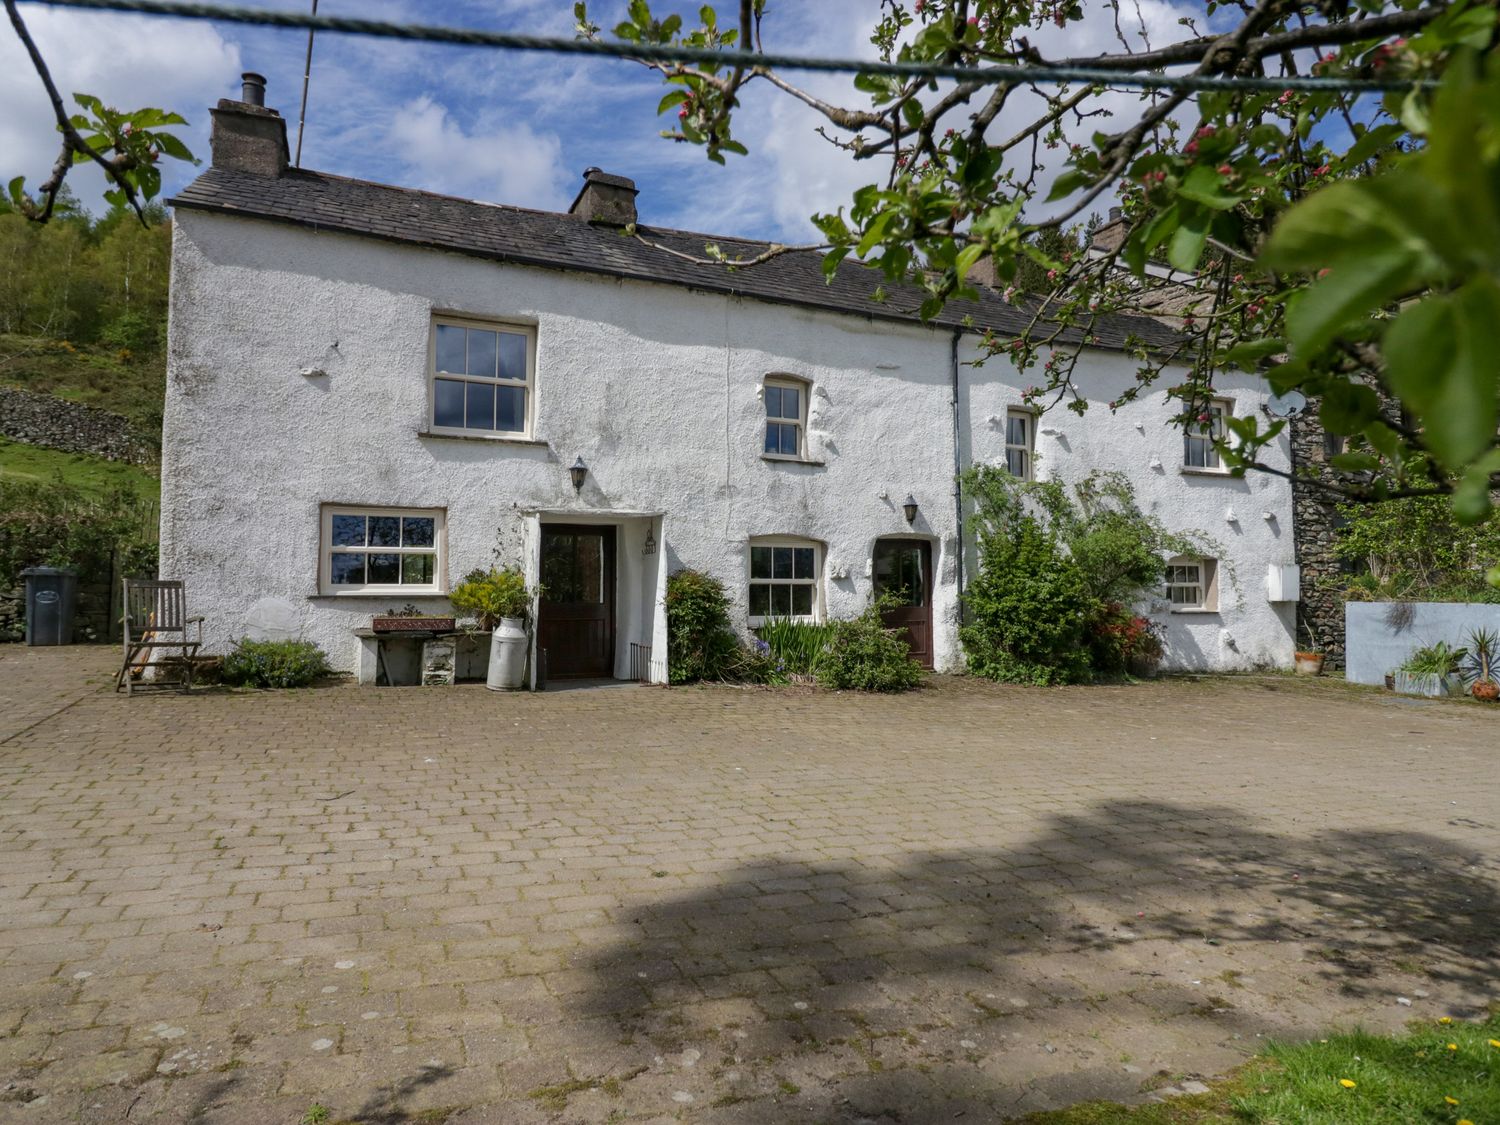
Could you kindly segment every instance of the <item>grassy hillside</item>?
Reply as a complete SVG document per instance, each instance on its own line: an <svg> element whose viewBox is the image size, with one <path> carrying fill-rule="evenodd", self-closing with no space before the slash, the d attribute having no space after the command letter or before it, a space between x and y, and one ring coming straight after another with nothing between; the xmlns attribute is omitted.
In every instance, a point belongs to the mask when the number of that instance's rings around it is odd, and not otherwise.
<svg viewBox="0 0 1500 1125"><path fill-rule="evenodd" d="M159 353L136 358L128 350L100 345L76 345L67 341L0 333L0 384L51 394L69 400L114 411L128 418L141 437L153 445L159 443L165 380L164 360Z"/></svg>
<svg viewBox="0 0 1500 1125"><path fill-rule="evenodd" d="M118 487L126 487L143 499L159 500L160 485L157 476L145 468L90 456L62 452L0 439L0 480L62 480L92 495L100 495Z"/></svg>

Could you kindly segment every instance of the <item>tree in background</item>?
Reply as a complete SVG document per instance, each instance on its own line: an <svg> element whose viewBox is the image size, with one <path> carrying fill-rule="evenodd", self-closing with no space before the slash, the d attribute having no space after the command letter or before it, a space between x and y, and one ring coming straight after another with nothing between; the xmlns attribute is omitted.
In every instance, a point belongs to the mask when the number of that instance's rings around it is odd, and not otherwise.
<svg viewBox="0 0 1500 1125"><path fill-rule="evenodd" d="M82 343L97 343L136 355L155 354L163 343L167 307L171 232L164 208L153 203L142 210L150 226L141 226L125 208L116 207L96 221L77 208L56 209L52 220L43 226L16 215L0 215L0 333Z"/></svg>
<svg viewBox="0 0 1500 1125"><path fill-rule="evenodd" d="M1137 342L1138 381L1112 408L1141 394L1171 364L1189 372L1172 387L1183 426L1203 425L1216 372L1235 365L1265 372L1275 390L1316 396L1324 426L1352 440L1336 466L1354 474L1332 487L1361 498L1449 494L1460 518L1483 519L1500 479L1496 366L1489 326L1500 321L1500 68L1496 55L1496 0L1417 4L1402 0L1211 0L1172 43L1152 42L1135 0L883 0L873 42L882 60L955 67L952 80L860 73L846 105L833 105L749 57L702 65L652 60L645 50L658 44L759 52L765 0L740 0L737 27L723 27L710 6L690 22L633 0L613 36L637 45L668 88L659 110L676 118L669 139L701 146L714 161L746 150L733 133L740 92L752 82L767 83L822 115L821 135L873 173L846 208L815 217L830 270L849 255L921 290L919 313L930 318L950 297L973 295L970 271L985 258L1032 321L1019 339L985 339L989 354L1015 364L1031 383L1026 397L1038 406L1088 410L1073 374L1099 317L1150 311L1162 271L1146 268L1155 260L1196 278L1206 297L1173 348L1151 350ZM1118 250L1064 262L1048 250L1047 239L1108 198L1119 199L1128 228ZM1219 453L1234 470L1277 471L1258 460L1285 422L1232 418ZM1122 49L1085 57L1053 57L1032 41L1085 20L1112 21ZM1044 86L1012 72L986 76L986 67L1064 66L1087 76ZM1208 91L1140 86L1167 71L1226 83ZM1028 297L1021 263L1030 261L1052 286L1041 298ZM1406 406L1410 424L1382 416L1379 391ZM578 34L600 38L585 3L577 3ZM1303 87L1308 77L1352 83L1344 89ZM745 268L793 248L774 247L735 266ZM1024 108L1021 127L995 123Z"/></svg>

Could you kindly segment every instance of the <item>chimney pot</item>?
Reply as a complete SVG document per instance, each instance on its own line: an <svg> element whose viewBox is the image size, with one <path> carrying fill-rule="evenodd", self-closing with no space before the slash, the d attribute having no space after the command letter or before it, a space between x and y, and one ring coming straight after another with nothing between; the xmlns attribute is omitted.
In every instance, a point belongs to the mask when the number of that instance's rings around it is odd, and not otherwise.
<svg viewBox="0 0 1500 1125"><path fill-rule="evenodd" d="M242 77L242 99L244 103L264 108L265 101L266 77L254 72L243 72Z"/></svg>
<svg viewBox="0 0 1500 1125"><path fill-rule="evenodd" d="M589 222L615 226L627 226L637 222L636 198L638 191L633 181L625 177L607 173L596 167L589 167L583 172L584 184L569 209L569 214Z"/></svg>
<svg viewBox="0 0 1500 1125"><path fill-rule="evenodd" d="M1109 217L1109 221L1114 222L1123 219L1123 208L1120 206L1111 206L1108 213Z"/></svg>

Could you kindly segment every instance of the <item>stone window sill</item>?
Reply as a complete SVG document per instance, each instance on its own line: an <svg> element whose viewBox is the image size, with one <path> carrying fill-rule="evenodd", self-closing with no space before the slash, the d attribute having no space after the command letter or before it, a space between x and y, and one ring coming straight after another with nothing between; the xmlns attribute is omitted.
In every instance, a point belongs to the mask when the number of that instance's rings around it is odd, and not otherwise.
<svg viewBox="0 0 1500 1125"><path fill-rule="evenodd" d="M425 439L471 441L545 448L549 446L548 442L542 440L493 434L473 433L451 433L422 429L417 431L417 437Z"/></svg>
<svg viewBox="0 0 1500 1125"><path fill-rule="evenodd" d="M816 467L825 467L827 463L821 460L766 454L762 454L761 459L769 463L780 464L800 465Z"/></svg>
<svg viewBox="0 0 1500 1125"><path fill-rule="evenodd" d="M1168 611L1173 615L1201 616L1210 615L1217 615L1220 611L1216 608L1198 607L1200 608L1175 608Z"/></svg>
<svg viewBox="0 0 1500 1125"><path fill-rule="evenodd" d="M1231 471L1223 468L1212 468L1188 466L1179 466L1179 472L1184 475L1226 478L1233 479Z"/></svg>

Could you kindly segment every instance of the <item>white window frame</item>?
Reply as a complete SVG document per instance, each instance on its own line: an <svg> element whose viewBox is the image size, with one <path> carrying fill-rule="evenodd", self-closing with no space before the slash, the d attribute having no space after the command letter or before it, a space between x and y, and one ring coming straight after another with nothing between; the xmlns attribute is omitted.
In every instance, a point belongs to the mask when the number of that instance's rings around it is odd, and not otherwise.
<svg viewBox="0 0 1500 1125"><path fill-rule="evenodd" d="M783 619L801 622L818 623L823 620L824 612L823 582L824 564L824 546L816 540L790 536L761 536L748 539L745 561L747 618L751 627L757 627L773 620ZM813 552L813 577L809 579L779 579L754 577L753 548L770 547L812 548ZM785 618L753 614L748 610L751 603L750 590L751 585L786 586L808 586L812 589L811 614L806 615L792 614Z"/></svg>
<svg viewBox="0 0 1500 1125"><path fill-rule="evenodd" d="M1218 611L1218 560L1210 557L1177 556L1167 560L1163 592L1172 613L1214 613ZM1173 590L1193 591L1197 594L1193 601L1174 601Z"/></svg>
<svg viewBox="0 0 1500 1125"><path fill-rule="evenodd" d="M1210 423L1200 423L1195 420L1187 422L1183 431L1183 449L1182 466L1185 471L1196 473L1227 473L1228 469L1223 465L1221 456L1214 446L1214 440L1223 438L1227 432L1224 419L1234 416L1234 400L1226 398L1212 398L1205 405L1205 410L1210 416ZM1204 465L1191 464L1190 453L1195 447L1195 442L1202 451Z"/></svg>
<svg viewBox="0 0 1500 1125"><path fill-rule="evenodd" d="M429 334L426 379L428 391L426 429L434 434L516 440L531 440L534 432L536 385L537 330L535 325L519 322L476 318L437 312L432 318ZM526 339L526 376L524 381L469 375L465 373L437 372L437 342L439 326L444 326L521 335ZM500 387L521 388L524 396L523 426L521 430L501 430L490 428L441 426L436 421L436 387L439 378L467 383L474 382Z"/></svg>
<svg viewBox="0 0 1500 1125"><path fill-rule="evenodd" d="M447 590L446 508L401 508L372 505L324 504L321 509L320 526L319 590L321 595L338 597L361 596L444 596ZM336 516L358 516L430 518L434 520L434 547L336 547L333 542L333 521ZM335 584L332 579L333 557L340 554L391 554L402 555L435 554L432 582L420 584L385 583Z"/></svg>
<svg viewBox="0 0 1500 1125"><path fill-rule="evenodd" d="M761 437L761 449L763 458L779 460L806 460L806 427L811 394L811 383L805 379L785 374L771 374L763 380L761 397L762 426ZM799 416L794 419L782 417L772 418L767 414L766 391L772 388L789 388L799 392ZM766 452L765 447L765 438L768 427L772 424L795 425L797 429L797 450L795 454Z"/></svg>
<svg viewBox="0 0 1500 1125"><path fill-rule="evenodd" d="M1005 416L1005 445L1007 470L1020 479L1030 481L1035 479L1035 460L1036 412L1025 408L1009 408ZM1026 443L1017 445L1011 441L1011 421L1025 421ZM1011 464L1012 453L1018 454L1024 458L1025 472L1021 474L1015 474Z"/></svg>

